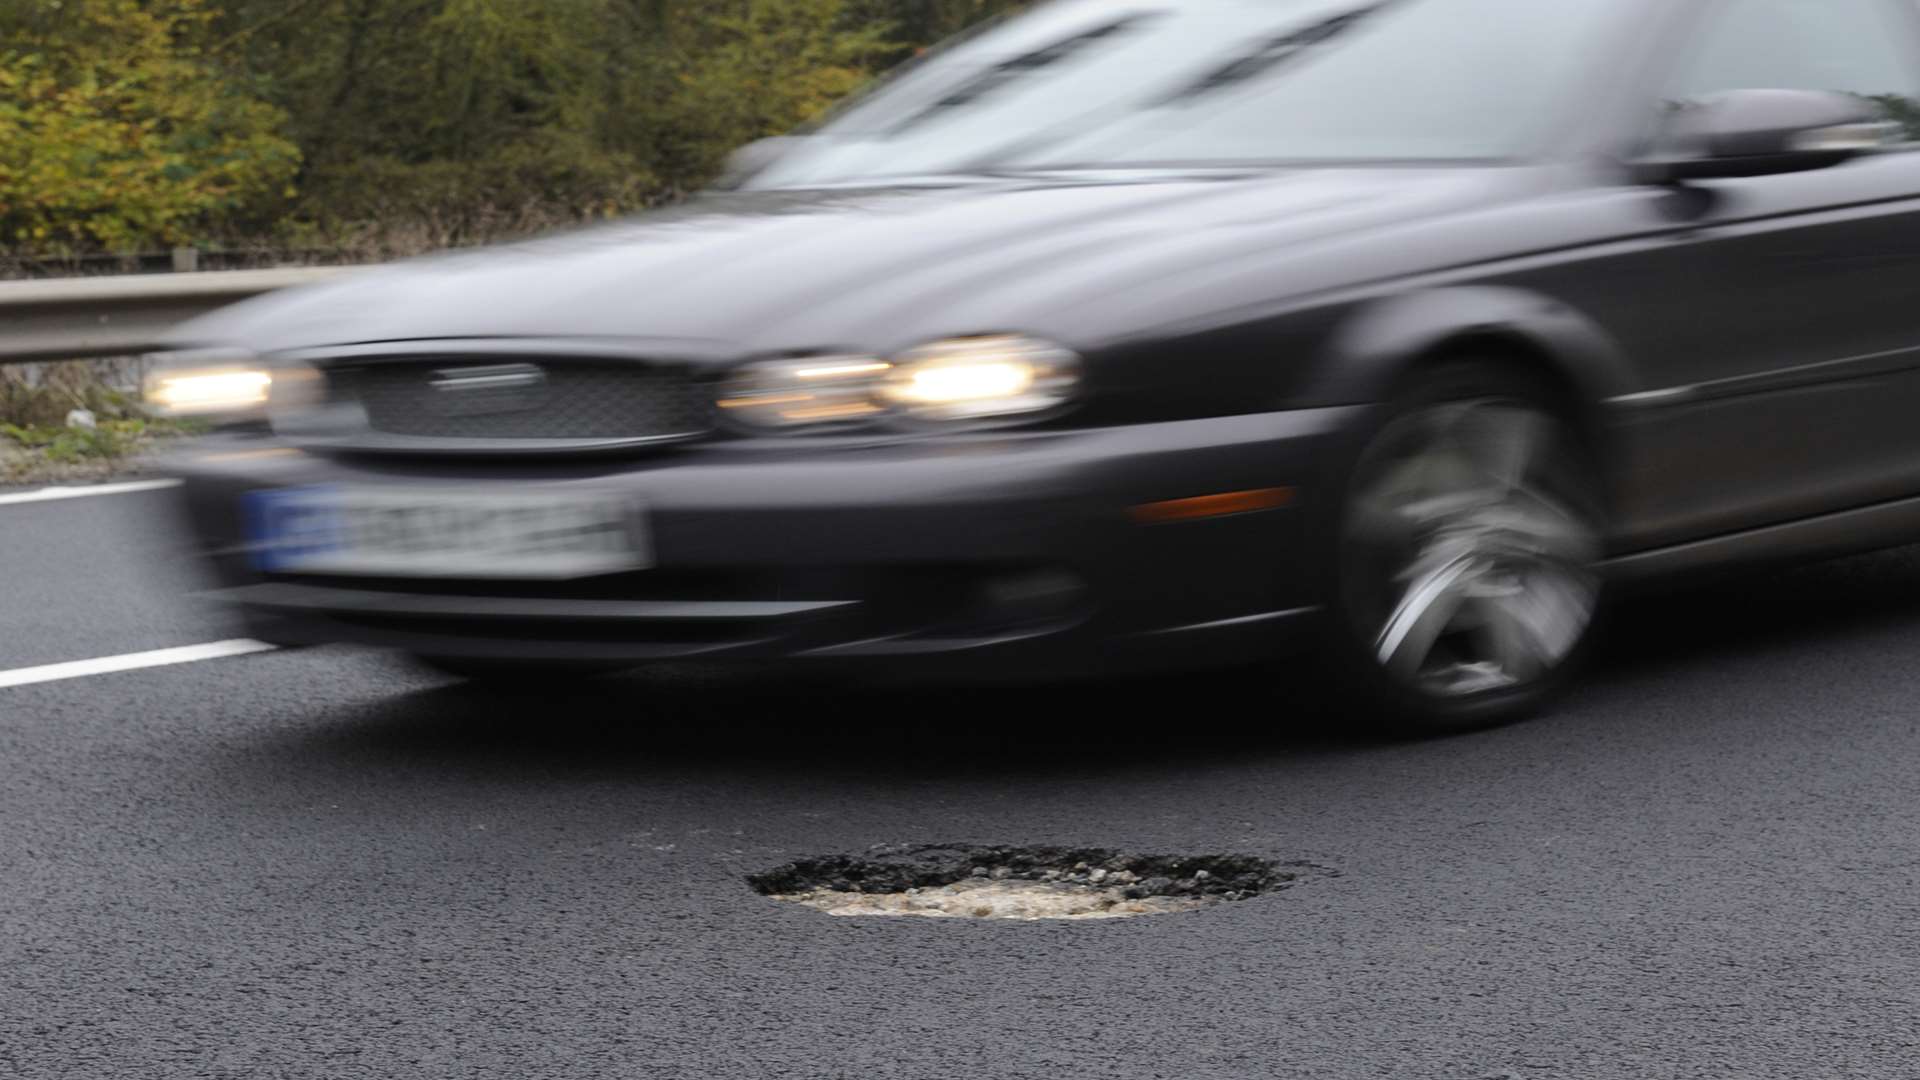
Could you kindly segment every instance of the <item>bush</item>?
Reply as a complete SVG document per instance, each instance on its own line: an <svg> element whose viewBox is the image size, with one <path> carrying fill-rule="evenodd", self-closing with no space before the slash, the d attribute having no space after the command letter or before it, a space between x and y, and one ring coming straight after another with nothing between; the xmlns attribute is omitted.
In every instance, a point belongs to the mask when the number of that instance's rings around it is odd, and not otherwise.
<svg viewBox="0 0 1920 1080"><path fill-rule="evenodd" d="M23 427L63 425L70 411L81 408L108 418L140 416L137 404L121 387L139 385L139 361L131 359L0 366L0 422Z"/></svg>
<svg viewBox="0 0 1920 1080"><path fill-rule="evenodd" d="M74 464L92 460L118 462L130 455L148 433L148 422L139 419L103 420L95 428L36 426L24 427L0 422L0 434L27 449L40 451L47 461L63 464Z"/></svg>
<svg viewBox="0 0 1920 1080"><path fill-rule="evenodd" d="M0 0L0 242L19 254L260 243L344 245L374 255L477 242L598 218L670 201L709 182L738 145L803 125L883 69L969 23L1021 6L1022 0L728 0L725 4L626 0Z"/></svg>
<svg viewBox="0 0 1920 1080"><path fill-rule="evenodd" d="M16 13L0 24L0 235L17 250L112 249L182 242L223 222L233 222L284 194L299 162L298 148L275 132L286 118L280 110L239 92L195 44L214 17L199 0L70 0L24 16Z"/></svg>
<svg viewBox="0 0 1920 1080"><path fill-rule="evenodd" d="M0 421L0 483L80 477L100 477L120 470L156 440L204 432L205 426L193 421L154 420L132 415L97 420L94 427L70 427L63 424L20 424Z"/></svg>
<svg viewBox="0 0 1920 1080"><path fill-rule="evenodd" d="M537 133L522 141L497 148L476 161L407 161L383 154L323 167L310 174L305 208L312 219L300 232L302 240L334 247L371 248L383 254L408 254L534 232L616 214L641 203L652 186L649 174L630 158L595 153L578 139L559 133Z"/></svg>

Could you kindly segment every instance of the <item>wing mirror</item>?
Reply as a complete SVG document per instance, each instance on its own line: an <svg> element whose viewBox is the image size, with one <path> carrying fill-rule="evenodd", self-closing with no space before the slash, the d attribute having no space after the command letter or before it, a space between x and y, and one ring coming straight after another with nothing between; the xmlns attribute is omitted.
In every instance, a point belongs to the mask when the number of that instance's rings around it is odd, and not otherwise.
<svg viewBox="0 0 1920 1080"><path fill-rule="evenodd" d="M1773 175L1826 168L1902 140L1902 127L1873 102L1853 95L1823 91L1759 89L1720 93L1674 106L1650 156L1632 164L1637 178L1648 183L1674 183L1690 180Z"/></svg>

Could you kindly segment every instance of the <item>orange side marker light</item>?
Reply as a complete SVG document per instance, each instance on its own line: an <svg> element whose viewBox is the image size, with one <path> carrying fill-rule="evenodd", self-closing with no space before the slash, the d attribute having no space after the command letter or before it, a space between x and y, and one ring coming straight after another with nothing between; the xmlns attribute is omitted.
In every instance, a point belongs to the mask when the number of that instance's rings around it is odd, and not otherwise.
<svg viewBox="0 0 1920 1080"><path fill-rule="evenodd" d="M1293 502L1295 494L1294 488L1280 487L1241 491L1136 505L1130 509L1130 515L1136 523L1146 525L1191 521L1284 508Z"/></svg>

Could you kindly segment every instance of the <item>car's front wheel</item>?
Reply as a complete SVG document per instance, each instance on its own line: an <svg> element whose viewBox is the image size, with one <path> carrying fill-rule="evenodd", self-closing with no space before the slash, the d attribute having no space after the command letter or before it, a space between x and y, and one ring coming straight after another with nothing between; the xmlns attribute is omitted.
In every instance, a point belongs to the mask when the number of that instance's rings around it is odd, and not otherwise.
<svg viewBox="0 0 1920 1080"><path fill-rule="evenodd" d="M1361 691L1398 726L1426 731L1464 730L1509 721L1535 708L1565 683L1588 644L1600 602L1601 500L1591 456L1547 391L1502 365L1462 363L1427 371L1401 394L1372 431L1345 484L1335 553L1340 652Z"/></svg>

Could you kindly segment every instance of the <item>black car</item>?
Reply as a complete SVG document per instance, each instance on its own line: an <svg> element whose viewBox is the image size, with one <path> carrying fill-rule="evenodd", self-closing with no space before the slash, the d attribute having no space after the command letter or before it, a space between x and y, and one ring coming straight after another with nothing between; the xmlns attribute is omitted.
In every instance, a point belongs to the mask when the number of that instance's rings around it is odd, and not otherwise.
<svg viewBox="0 0 1920 1080"><path fill-rule="evenodd" d="M1516 716L1566 681L1608 589L1673 573L1901 542L1920 532L1920 162L1907 140L1920 107L1920 10L1909 0L1267 0L1056 0L939 49L805 132L746 148L722 188L662 213L517 246L411 262L244 304L184 326L151 389L157 403L236 424L179 464L192 523L229 599L262 640L390 645L473 677L747 657L897 674L1033 675L1282 658L1309 644L1386 713L1436 729Z"/></svg>

